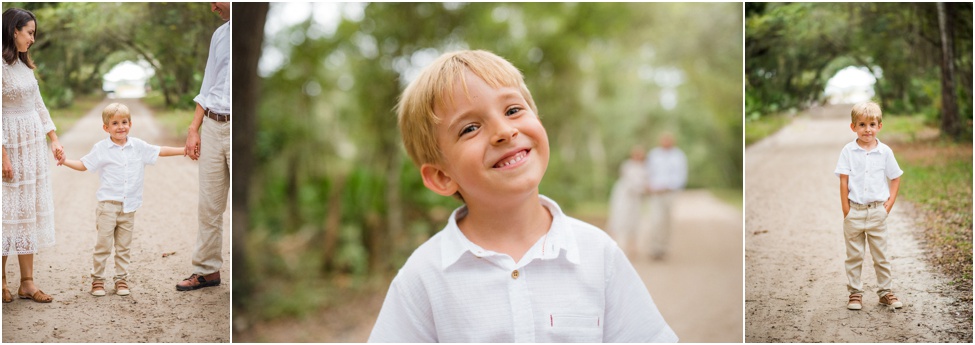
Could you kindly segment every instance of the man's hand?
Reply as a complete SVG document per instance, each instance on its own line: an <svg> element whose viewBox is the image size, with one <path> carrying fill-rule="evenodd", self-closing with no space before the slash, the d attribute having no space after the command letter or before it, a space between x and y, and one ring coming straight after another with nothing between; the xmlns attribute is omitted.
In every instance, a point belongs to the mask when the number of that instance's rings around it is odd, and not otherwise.
<svg viewBox="0 0 975 345"><path fill-rule="evenodd" d="M188 133L186 143L184 150L184 156L189 156L193 160L197 160L200 155L200 136L198 132L191 129Z"/></svg>

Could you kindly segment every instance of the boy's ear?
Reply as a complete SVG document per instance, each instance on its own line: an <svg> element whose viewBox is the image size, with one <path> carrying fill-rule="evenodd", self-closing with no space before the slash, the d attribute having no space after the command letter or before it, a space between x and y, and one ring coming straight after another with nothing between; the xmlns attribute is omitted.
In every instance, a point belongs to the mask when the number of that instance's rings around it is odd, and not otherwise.
<svg viewBox="0 0 975 345"><path fill-rule="evenodd" d="M458 187L456 183L440 166L428 163L424 163L420 169L421 175L425 186L429 189L438 194L445 196L452 196L458 191Z"/></svg>
<svg viewBox="0 0 975 345"><path fill-rule="evenodd" d="M855 131L854 132L856 131L855 126L856 126L855 123L851 123L850 126L851 131Z"/></svg>
<svg viewBox="0 0 975 345"><path fill-rule="evenodd" d="M103 124L103 129L105 132L109 132L108 125L109 124Z"/></svg>

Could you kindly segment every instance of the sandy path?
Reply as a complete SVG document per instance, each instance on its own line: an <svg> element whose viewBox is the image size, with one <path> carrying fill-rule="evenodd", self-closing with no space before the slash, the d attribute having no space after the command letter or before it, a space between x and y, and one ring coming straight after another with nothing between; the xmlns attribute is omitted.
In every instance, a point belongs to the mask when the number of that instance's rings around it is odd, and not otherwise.
<svg viewBox="0 0 975 345"><path fill-rule="evenodd" d="M706 191L687 191L678 197L674 217L675 227L670 258L662 262L652 262L647 259L637 259L632 262L647 285L661 313L683 342L742 342L742 226L742 214L739 209L722 203ZM376 320L388 286L388 282L380 292L350 296L346 304L321 311L300 319L283 319L241 327L234 336L235 340L247 342L365 342ZM605 218L582 219L598 226L605 225Z"/></svg>
<svg viewBox="0 0 975 345"><path fill-rule="evenodd" d="M921 230L912 223L916 217L910 204L900 197L888 219L889 243L888 256L892 258L893 289L905 304L904 308L891 313L878 304L876 277L870 257L865 260L862 276L865 290L863 311L846 310L847 292L843 262L845 258L838 181L833 173L840 149L855 137L849 129L849 104L814 109L802 114L784 130L746 149L746 342L946 342L971 341L972 321L956 317L951 304L957 302L950 294L946 281L924 261L925 252L917 240Z"/></svg>
<svg viewBox="0 0 975 345"><path fill-rule="evenodd" d="M742 210L723 203L706 191L690 190L680 194L674 207L674 228L671 238L671 248L666 260L657 262L646 259L631 259L638 272L644 280L659 310L683 343L718 342L729 343L742 342L742 320Z"/></svg>
<svg viewBox="0 0 975 345"><path fill-rule="evenodd" d="M96 173L76 171L51 163L57 244L53 247L43 249L35 257L35 280L41 288L56 299L49 305L20 299L3 306L3 342L230 342L230 231L224 231L222 286L187 292L177 292L174 285L192 272L191 259L197 237L198 163L183 157L160 157L156 164L146 168L143 206L137 210L129 270L131 295L126 297L117 296L111 283L106 284L107 296L95 298L89 294L92 250L94 246L96 193L99 181ZM99 113L108 101L104 101L76 123L72 129L58 135L69 159L78 159L88 153L94 143L106 137ZM148 109L137 100L122 100L134 114L131 135L156 145L181 146L178 142L167 139L151 117ZM6 269L8 285L15 294L20 277L17 259L11 256ZM110 258L107 274L114 274L114 261ZM224 214L224 228L229 229L229 214ZM161 257L164 252L176 252L175 256Z"/></svg>

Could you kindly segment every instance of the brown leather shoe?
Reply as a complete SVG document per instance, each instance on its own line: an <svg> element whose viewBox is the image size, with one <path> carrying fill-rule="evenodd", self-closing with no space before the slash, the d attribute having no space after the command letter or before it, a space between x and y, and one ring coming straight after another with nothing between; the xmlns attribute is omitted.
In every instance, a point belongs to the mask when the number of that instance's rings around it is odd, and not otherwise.
<svg viewBox="0 0 975 345"><path fill-rule="evenodd" d="M216 286L220 285L220 273L218 272L206 275L202 275L194 274L180 282L176 286L177 291L187 291L194 290L206 287Z"/></svg>
<svg viewBox="0 0 975 345"><path fill-rule="evenodd" d="M880 298L880 303L887 306L891 306L895 308L901 308L903 307L903 303L899 301L899 300L891 291L884 296Z"/></svg>

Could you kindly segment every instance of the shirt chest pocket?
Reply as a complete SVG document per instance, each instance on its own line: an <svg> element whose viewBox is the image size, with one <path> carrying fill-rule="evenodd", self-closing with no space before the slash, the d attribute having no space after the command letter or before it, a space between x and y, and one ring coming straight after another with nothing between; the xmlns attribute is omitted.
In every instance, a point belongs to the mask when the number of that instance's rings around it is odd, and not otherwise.
<svg viewBox="0 0 975 345"><path fill-rule="evenodd" d="M549 317L549 330L551 333L551 340L555 342L585 342L594 343L603 341L603 327L601 317L595 314L571 313L552 313L548 315Z"/></svg>
<svg viewBox="0 0 975 345"><path fill-rule="evenodd" d="M882 176L884 176L885 163L884 156L877 153L867 154L864 170L869 174L873 175L878 173Z"/></svg>

